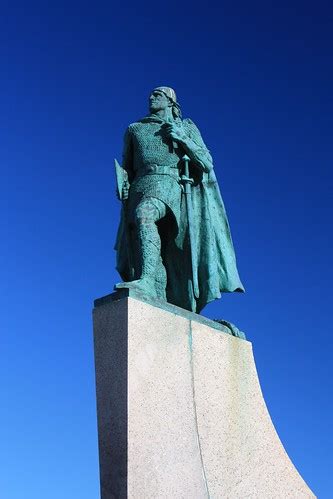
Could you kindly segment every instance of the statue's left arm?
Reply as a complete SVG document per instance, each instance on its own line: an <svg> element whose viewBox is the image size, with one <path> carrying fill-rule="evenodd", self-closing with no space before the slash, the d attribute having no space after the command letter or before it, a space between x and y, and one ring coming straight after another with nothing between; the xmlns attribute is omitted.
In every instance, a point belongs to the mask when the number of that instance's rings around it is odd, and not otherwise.
<svg viewBox="0 0 333 499"><path fill-rule="evenodd" d="M192 161L198 167L205 172L209 172L213 167L213 162L212 157L202 138L199 130L191 119L185 119L182 123L182 127L178 126L172 126L170 129L170 136L176 140L181 144L185 151Z"/></svg>

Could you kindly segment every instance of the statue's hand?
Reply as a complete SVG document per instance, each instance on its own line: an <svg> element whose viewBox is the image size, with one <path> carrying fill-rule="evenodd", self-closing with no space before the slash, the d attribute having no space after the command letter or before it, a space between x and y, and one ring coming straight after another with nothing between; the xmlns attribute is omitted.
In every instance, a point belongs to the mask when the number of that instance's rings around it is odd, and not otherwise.
<svg viewBox="0 0 333 499"><path fill-rule="evenodd" d="M179 124L172 123L168 123L164 125L164 126L167 136L173 140L174 140L178 142L183 142L186 140L187 136L185 132L183 127L178 125Z"/></svg>
<svg viewBox="0 0 333 499"><path fill-rule="evenodd" d="M127 200L129 196L129 187L128 183L125 182L123 185L121 197L121 200ZM120 199L120 197L118 189L116 189L116 195L118 199L119 201Z"/></svg>
<svg viewBox="0 0 333 499"><path fill-rule="evenodd" d="M129 196L129 184L126 182L124 182L122 192L122 198L123 200L127 200Z"/></svg>

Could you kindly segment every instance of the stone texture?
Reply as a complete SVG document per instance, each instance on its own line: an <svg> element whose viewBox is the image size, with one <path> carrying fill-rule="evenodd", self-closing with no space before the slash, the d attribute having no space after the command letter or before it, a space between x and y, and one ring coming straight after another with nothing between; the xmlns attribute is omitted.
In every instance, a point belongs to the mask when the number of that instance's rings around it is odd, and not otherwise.
<svg viewBox="0 0 333 499"><path fill-rule="evenodd" d="M271 421L260 387L253 356L251 343L228 335L214 334L209 327L192 323L193 364L194 374L195 398L199 435L210 497L243 498L306 498L314 496L296 470L285 451Z"/></svg>
<svg viewBox="0 0 333 499"><path fill-rule="evenodd" d="M216 328L189 318L132 298L124 298L117 301L100 301L94 312L94 329L101 485L101 499L122 498L238 498L309 498L314 496L290 461L275 431L262 396L252 353L251 343L224 333Z"/></svg>

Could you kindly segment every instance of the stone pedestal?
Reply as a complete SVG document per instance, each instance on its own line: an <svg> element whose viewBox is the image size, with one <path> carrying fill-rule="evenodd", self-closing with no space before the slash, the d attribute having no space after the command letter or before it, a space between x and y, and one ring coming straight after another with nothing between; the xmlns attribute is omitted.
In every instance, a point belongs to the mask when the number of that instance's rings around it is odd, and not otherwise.
<svg viewBox="0 0 333 499"><path fill-rule="evenodd" d="M170 305L166 309L129 297L117 300L114 295L96 301L94 312L94 329L101 491L101 499L122 498L186 498L190 499L213 498L243 499L304 498L315 497L289 459L276 433L267 410L259 384L250 342L227 334L223 326Z"/></svg>

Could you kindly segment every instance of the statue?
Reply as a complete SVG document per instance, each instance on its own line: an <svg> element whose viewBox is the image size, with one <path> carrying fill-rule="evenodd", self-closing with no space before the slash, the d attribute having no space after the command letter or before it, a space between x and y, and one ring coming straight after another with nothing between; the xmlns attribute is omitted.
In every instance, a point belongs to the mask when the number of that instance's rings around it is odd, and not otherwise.
<svg viewBox="0 0 333 499"><path fill-rule="evenodd" d="M182 308L199 313L208 302L221 297L222 292L244 292L237 270L235 255L226 213L214 172L212 158L195 124L189 119L182 119L180 107L174 90L168 87L158 87L153 90L149 98L150 115L128 126L125 136L122 167L116 164L118 195L122 202L122 210L115 248L117 252L117 270L124 281L116 285L115 289L128 288L154 299L165 300Z"/></svg>

